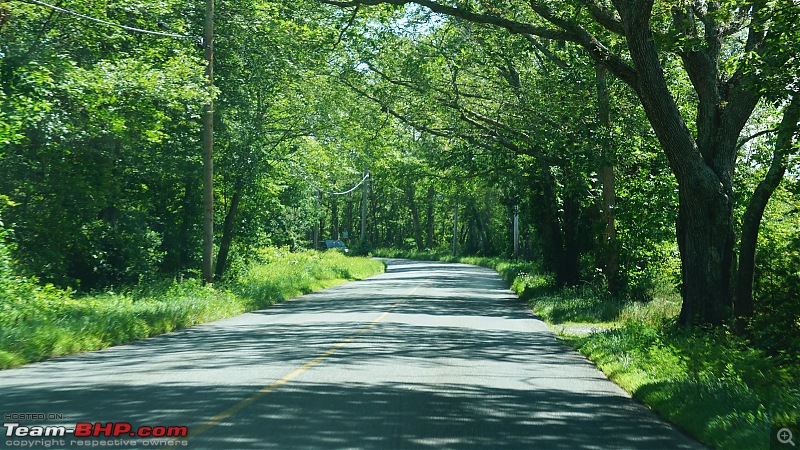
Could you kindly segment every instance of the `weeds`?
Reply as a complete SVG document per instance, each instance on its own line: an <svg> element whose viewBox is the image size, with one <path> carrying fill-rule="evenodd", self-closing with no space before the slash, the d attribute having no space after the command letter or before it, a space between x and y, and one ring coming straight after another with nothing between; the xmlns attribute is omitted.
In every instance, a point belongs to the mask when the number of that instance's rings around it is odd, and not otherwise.
<svg viewBox="0 0 800 450"><path fill-rule="evenodd" d="M364 278L383 271L382 262L363 258L349 258L335 252L313 252L293 253L277 249L265 249L260 262L250 267L243 276L222 286L202 286L198 280L174 281L138 286L119 293L107 293L91 296L76 296L69 291L37 284L33 281L12 276L8 260L0 257L0 284L4 288L0 293L0 368L7 368L50 357L97 349L160 334L256 309L305 293L351 280Z"/></svg>

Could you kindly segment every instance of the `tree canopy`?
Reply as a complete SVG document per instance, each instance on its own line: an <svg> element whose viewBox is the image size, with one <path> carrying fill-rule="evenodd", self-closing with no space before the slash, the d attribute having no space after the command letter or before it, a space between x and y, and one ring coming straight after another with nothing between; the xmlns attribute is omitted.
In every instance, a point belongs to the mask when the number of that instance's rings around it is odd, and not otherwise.
<svg viewBox="0 0 800 450"><path fill-rule="evenodd" d="M214 87L205 83L203 50L195 36L202 35L205 10L201 5L169 1L152 4L122 0L104 3L70 0L53 7L38 1L13 0L0 5L0 193L9 199L1 214L17 269L46 282L88 291L199 271L202 245L202 107L214 99L216 279L224 279L268 244L313 248L323 239L343 239L357 253L381 246L495 255L539 261L559 287L591 283L613 295L646 301L662 289L679 289L684 299L680 321L687 324L736 324L743 329L782 308L790 313L784 328L797 332L800 307L790 287L800 285L797 272L798 104L799 4L790 0L659 1L607 0L503 2L407 0L312 1L228 0L216 5Z"/></svg>

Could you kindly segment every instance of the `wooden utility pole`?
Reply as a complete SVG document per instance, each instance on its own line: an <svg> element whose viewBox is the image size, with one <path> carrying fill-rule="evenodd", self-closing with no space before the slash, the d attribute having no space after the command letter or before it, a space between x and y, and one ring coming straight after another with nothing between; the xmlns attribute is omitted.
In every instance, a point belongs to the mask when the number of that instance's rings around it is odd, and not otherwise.
<svg viewBox="0 0 800 450"><path fill-rule="evenodd" d="M320 250L320 238L321 220L320 216L314 219L313 234L313 250ZM316 194L315 208L315 212L319 212L320 204L321 193L318 188Z"/></svg>
<svg viewBox="0 0 800 450"><path fill-rule="evenodd" d="M368 196L369 172L366 168L364 177L365 177L362 194L361 215L361 227L360 238L363 243L366 239L366 216Z"/></svg>
<svg viewBox="0 0 800 450"><path fill-rule="evenodd" d="M513 249L514 257L519 259L520 253L520 240L519 217L519 205L514 205L513 230Z"/></svg>
<svg viewBox="0 0 800 450"><path fill-rule="evenodd" d="M209 100L203 111L203 143L204 159L203 182L204 204L203 249L202 274L204 283L211 283L213 279L214 221L213 210L213 141L214 109L213 100ZM205 56L207 64L206 71L207 82L209 87L213 86L213 66L214 50L213 46L214 24L214 0L206 0L206 11L204 33Z"/></svg>
<svg viewBox="0 0 800 450"><path fill-rule="evenodd" d="M454 211L453 224L453 228L452 253L454 257L457 253L458 231L458 210L459 208L458 199L456 199Z"/></svg>

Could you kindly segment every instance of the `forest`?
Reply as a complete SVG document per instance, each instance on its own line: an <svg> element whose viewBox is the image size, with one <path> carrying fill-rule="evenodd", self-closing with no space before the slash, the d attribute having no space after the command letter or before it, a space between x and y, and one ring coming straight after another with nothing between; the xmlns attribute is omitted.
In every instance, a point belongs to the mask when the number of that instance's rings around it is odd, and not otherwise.
<svg viewBox="0 0 800 450"><path fill-rule="evenodd" d="M319 249L323 239L343 239L352 254L428 254L491 257L530 263L553 290L585 289L611 302L643 304L666 297L678 299L679 310L670 325L731 334L784 365L800 365L800 80L800 4L792 0L576 0L572 1L462 0L222 0L202 2L115 0L66 0L51 4L33 0L0 1L0 245L9 262L5 283L26 281L87 294L188 277L220 284L243 273L264 248ZM213 185L204 176L204 117L213 117ZM213 249L202 242L209 217L213 226ZM209 49L213 56L213 80L207 76ZM214 39L203 38L210 20Z"/></svg>

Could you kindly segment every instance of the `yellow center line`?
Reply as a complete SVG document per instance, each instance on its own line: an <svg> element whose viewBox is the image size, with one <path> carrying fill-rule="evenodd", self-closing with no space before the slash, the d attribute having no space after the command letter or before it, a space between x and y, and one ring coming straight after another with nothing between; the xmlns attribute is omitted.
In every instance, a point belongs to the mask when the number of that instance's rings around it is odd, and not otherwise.
<svg viewBox="0 0 800 450"><path fill-rule="evenodd" d="M401 304L404 300L399 300L377 318L353 335L335 344L322 354L304 364L300 367L294 370L282 378L264 387L249 397L244 399L238 403L214 416L192 430L189 437L196 437L234 415L239 411L281 386L293 380L308 370L326 359L346 344L356 339L364 334L388 316L392 310ZM406 295L413 295L422 284L419 284Z"/></svg>

